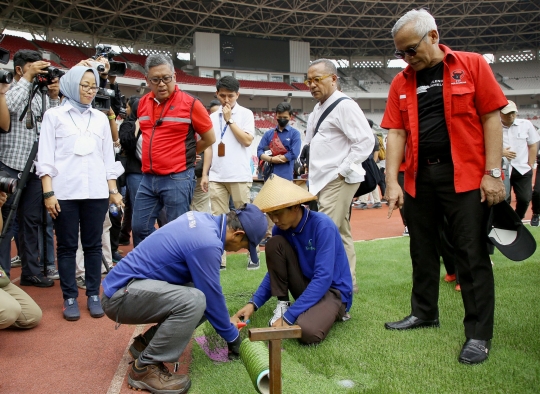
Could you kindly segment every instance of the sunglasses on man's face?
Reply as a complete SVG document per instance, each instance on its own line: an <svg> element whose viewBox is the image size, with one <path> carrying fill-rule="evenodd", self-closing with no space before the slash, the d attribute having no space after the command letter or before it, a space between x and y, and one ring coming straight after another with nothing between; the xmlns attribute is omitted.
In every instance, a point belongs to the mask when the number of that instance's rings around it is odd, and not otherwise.
<svg viewBox="0 0 540 394"><path fill-rule="evenodd" d="M417 53L417 49L429 32L426 32L416 46L407 49L403 51L399 50L394 51L394 56L399 59L404 59L406 55L410 57L414 57Z"/></svg>

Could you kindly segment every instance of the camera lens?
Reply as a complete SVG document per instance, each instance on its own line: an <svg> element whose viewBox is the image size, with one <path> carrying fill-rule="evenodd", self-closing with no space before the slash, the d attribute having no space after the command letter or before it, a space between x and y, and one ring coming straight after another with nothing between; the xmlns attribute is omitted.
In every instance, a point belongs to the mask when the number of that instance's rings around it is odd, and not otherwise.
<svg viewBox="0 0 540 394"><path fill-rule="evenodd" d="M16 187L17 187L18 179L1 176L0 177L0 191L2 191L6 193L11 194L15 191Z"/></svg>
<svg viewBox="0 0 540 394"><path fill-rule="evenodd" d="M4 70L0 70L0 83L3 83L7 84L11 83L13 79L13 75L11 72Z"/></svg>

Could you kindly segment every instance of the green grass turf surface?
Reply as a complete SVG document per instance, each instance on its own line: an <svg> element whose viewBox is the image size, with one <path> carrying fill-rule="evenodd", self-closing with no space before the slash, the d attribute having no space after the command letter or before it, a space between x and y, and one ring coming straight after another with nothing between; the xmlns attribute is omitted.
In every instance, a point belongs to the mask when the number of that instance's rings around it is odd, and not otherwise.
<svg viewBox="0 0 540 394"><path fill-rule="evenodd" d="M355 243L357 255L357 277L360 290L355 297L351 310L352 320L336 323L327 338L319 346L302 346L295 340L282 341L283 394L338 393L540 393L540 249L529 259L523 262L512 262L496 251L493 257L496 291L495 330L489 360L481 365L468 366L458 363L457 358L464 340L463 325L463 307L460 294L454 290L454 285L443 281L444 269L442 265L439 303L441 327L437 329L422 329L403 332L384 330L384 322L398 320L410 313L411 268L407 237ZM242 361L216 363L209 359L198 345L194 342L190 375L193 383L190 394L256 393ZM261 268L257 271L246 271L246 254L228 256L227 270L222 272L221 279L230 315L242 307L256 288L266 272L265 255L261 253ZM272 299L255 314L247 328L265 327L277 302ZM225 345L209 324L205 323L196 331L195 336L205 335L217 346ZM354 381L354 388L344 388L337 383L343 380ZM527 227L540 242L540 228ZM241 335L248 336L245 328Z"/></svg>

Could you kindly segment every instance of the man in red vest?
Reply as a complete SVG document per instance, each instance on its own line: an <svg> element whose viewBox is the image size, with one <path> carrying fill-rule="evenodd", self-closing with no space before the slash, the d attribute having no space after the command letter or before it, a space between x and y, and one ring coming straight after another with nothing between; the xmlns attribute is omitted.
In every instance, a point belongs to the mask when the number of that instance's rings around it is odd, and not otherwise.
<svg viewBox="0 0 540 394"><path fill-rule="evenodd" d="M143 140L141 156L143 177L134 204L134 212L132 225L134 244L136 246L154 231L154 225L160 211L164 208L167 223L189 211L195 185L194 168L196 154L202 152L214 143L215 139L214 131L207 110L198 99L180 90L176 84L174 66L170 57L162 54L155 54L148 57L145 65L147 83L152 91L141 98L138 109L139 122ZM195 133L201 137L198 141Z"/></svg>

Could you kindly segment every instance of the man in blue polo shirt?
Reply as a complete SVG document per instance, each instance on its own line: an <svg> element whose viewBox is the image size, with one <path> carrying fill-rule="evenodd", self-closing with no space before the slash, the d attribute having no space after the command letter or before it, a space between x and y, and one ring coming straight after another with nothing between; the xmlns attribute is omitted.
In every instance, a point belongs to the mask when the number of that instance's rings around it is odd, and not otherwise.
<svg viewBox="0 0 540 394"><path fill-rule="evenodd" d="M273 174L265 184L254 201L257 206L270 217L275 224L272 238L266 243L266 260L268 272L249 302L230 319L247 320L259 308L273 296L277 297L278 305L269 323L270 326L292 325L296 323L302 328L301 342L307 344L319 343L327 336L334 322L349 319L348 312L352 304L352 279L347 257L339 231L333 221L325 214L311 211L300 204L317 198L300 187ZM295 300L292 304L289 300L289 291Z"/></svg>
<svg viewBox="0 0 540 394"><path fill-rule="evenodd" d="M292 112L291 105L285 101L276 106L276 119L279 125L274 129L268 130L261 139L257 149L257 155L259 159L271 164L272 168L271 172L285 179L289 180L293 180L294 162L300 153L301 147L301 136L299 131L288 124L292 116ZM283 152L275 151L276 148L272 149L273 141L277 138L282 145ZM274 150L274 154L270 153Z"/></svg>
<svg viewBox="0 0 540 394"><path fill-rule="evenodd" d="M257 253L256 249L266 230L266 220L263 213L254 205L246 204L244 208L216 216L205 213L190 211L151 234L116 265L103 281L102 307L108 317L120 324L139 324L158 323L142 335L136 337L129 351L135 359L128 375L128 383L132 388L148 390L154 393L186 393L191 384L188 375L170 374L163 362L176 363L190 340L193 332L205 316L219 335L227 341L231 357L238 356L240 341L239 331L229 315L220 283L220 264L223 251L237 251L242 248L248 249L253 259Z"/></svg>

